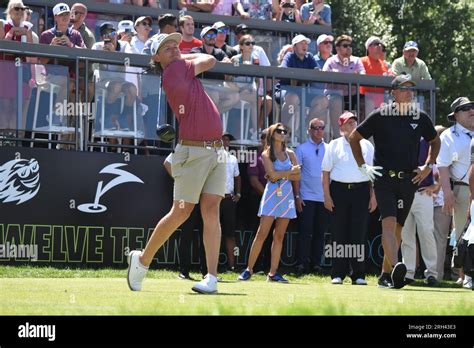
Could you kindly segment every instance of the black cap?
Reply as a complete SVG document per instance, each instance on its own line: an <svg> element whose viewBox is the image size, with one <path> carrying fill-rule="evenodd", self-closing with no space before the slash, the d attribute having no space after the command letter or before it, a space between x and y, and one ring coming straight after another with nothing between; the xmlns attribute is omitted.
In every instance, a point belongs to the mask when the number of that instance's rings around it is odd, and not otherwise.
<svg viewBox="0 0 474 348"><path fill-rule="evenodd" d="M416 83L411 79L411 75L405 74L404 75L400 75L396 77L392 80L391 85L392 89L395 89L405 84L406 83L410 83L414 86L416 86Z"/></svg>
<svg viewBox="0 0 474 348"><path fill-rule="evenodd" d="M100 25L100 33L102 36L105 32L110 31L116 31L116 29L113 23L109 22L105 22Z"/></svg>
<svg viewBox="0 0 474 348"><path fill-rule="evenodd" d="M234 141L235 139L235 137L231 134L227 132L225 132L222 136L222 137L226 136L228 137L230 141Z"/></svg>
<svg viewBox="0 0 474 348"><path fill-rule="evenodd" d="M248 31L250 28L245 24L240 24L238 25L237 25L234 31L234 32L236 35L243 31Z"/></svg>

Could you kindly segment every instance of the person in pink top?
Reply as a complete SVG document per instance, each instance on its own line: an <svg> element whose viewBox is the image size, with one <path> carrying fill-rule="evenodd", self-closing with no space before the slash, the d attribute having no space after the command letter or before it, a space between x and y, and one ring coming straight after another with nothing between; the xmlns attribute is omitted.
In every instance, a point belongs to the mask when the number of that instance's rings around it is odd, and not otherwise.
<svg viewBox="0 0 474 348"><path fill-rule="evenodd" d="M225 193L226 171L225 155L221 137L223 131L219 113L215 105L205 91L201 83L196 76L212 68L217 61L213 56L205 54L181 54L179 47L182 37L180 33L158 34L151 44L152 68L162 74L162 85L170 106L177 118L179 125L179 142L172 156L171 172L174 179L174 197L173 205L169 213L159 221L143 252L136 250L129 253L128 285L132 291L141 291L142 282L155 254L181 224L188 219L195 205L199 202L204 225L204 241L208 274L191 289L196 292L209 294L217 292L217 269L221 236L219 216L220 202Z"/></svg>

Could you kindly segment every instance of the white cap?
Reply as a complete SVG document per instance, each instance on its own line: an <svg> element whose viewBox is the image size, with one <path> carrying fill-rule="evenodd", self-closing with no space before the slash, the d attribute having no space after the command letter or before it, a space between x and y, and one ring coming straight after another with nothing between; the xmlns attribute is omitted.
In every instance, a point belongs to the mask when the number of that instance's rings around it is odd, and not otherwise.
<svg viewBox="0 0 474 348"><path fill-rule="evenodd" d="M69 7L67 4L63 3L57 3L53 8L53 15L59 15L63 13L69 13L71 12Z"/></svg>
<svg viewBox="0 0 474 348"><path fill-rule="evenodd" d="M154 38L150 49L151 50L151 54L154 55L158 52L162 45L168 41L175 41L179 44L180 43L182 39L182 35L181 34L176 32L177 33L167 34L161 34L157 35L155 39Z"/></svg>
<svg viewBox="0 0 474 348"><path fill-rule="evenodd" d="M333 42L334 41L334 37L331 35L321 34L317 39L317 45L319 46L320 44L328 39Z"/></svg>
<svg viewBox="0 0 474 348"><path fill-rule="evenodd" d="M226 24L224 22L220 21L217 22L212 25L213 28L218 29L224 27L226 27Z"/></svg>
<svg viewBox="0 0 474 348"><path fill-rule="evenodd" d="M311 41L310 39L301 34L300 34L296 36L292 39L292 45L294 45L300 42L305 41L309 44Z"/></svg>
<svg viewBox="0 0 474 348"><path fill-rule="evenodd" d="M383 42L379 37L375 36L370 36L365 43L365 47L367 50L369 46L374 43L379 43L383 44Z"/></svg>
<svg viewBox="0 0 474 348"><path fill-rule="evenodd" d="M135 34L136 32L134 28L134 23L130 20L122 20L124 21L120 21L118 25L118 32L119 34L127 31L127 30Z"/></svg>
<svg viewBox="0 0 474 348"><path fill-rule="evenodd" d="M217 33L217 29L210 26L208 26L203 28L200 34L200 37L203 38L209 31L213 31Z"/></svg>

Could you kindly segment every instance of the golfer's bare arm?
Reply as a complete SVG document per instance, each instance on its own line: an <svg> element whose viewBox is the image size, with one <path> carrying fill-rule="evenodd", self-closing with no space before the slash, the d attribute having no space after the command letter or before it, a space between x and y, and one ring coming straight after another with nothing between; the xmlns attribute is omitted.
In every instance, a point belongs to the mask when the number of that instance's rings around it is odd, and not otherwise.
<svg viewBox="0 0 474 348"><path fill-rule="evenodd" d="M440 139L438 135L435 135L437 136L428 143L430 144L428 156L425 164L430 164L428 163L435 164L436 160L440 150L441 143Z"/></svg>
<svg viewBox="0 0 474 348"><path fill-rule="evenodd" d="M353 155L359 167L365 164L360 143L360 141L365 138L356 130L355 130L350 134L349 139L349 144L350 144Z"/></svg>
<svg viewBox="0 0 474 348"><path fill-rule="evenodd" d="M196 53L194 54L184 54L183 53L182 58L186 60L191 60L194 62L195 76L196 76L210 69L214 66L216 62L216 58L210 55L201 53Z"/></svg>

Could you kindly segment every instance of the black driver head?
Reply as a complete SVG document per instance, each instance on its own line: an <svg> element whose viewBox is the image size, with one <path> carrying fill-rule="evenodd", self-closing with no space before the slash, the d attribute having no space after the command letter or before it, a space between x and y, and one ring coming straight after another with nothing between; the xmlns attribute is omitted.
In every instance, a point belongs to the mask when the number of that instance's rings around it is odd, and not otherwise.
<svg viewBox="0 0 474 348"><path fill-rule="evenodd" d="M168 143L172 142L175 138L176 136L176 132L173 126L169 124L158 125L156 133L159 140Z"/></svg>

